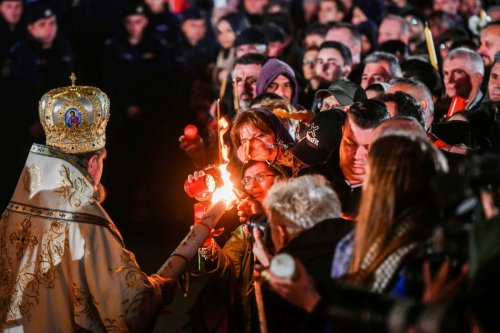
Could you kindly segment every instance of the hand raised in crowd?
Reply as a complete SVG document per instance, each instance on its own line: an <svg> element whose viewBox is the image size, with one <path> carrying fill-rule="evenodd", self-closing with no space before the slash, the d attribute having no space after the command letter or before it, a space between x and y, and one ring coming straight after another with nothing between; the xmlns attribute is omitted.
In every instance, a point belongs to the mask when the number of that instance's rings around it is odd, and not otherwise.
<svg viewBox="0 0 500 333"><path fill-rule="evenodd" d="M272 257L267 248L264 244L260 230L257 228L253 228L253 232L252 230L254 242L253 244L252 251L256 257L263 267L267 267L269 266L271 257Z"/></svg>
<svg viewBox="0 0 500 333"><path fill-rule="evenodd" d="M274 275L270 271L269 278L269 285L273 291L285 299L308 312L312 312L321 299L320 295L317 291L312 277L307 272L303 264L299 260L295 260L295 275L294 279L290 279L280 278Z"/></svg>
<svg viewBox="0 0 500 333"><path fill-rule="evenodd" d="M201 167L208 164L208 156L206 147L204 142L202 138L198 136L194 139L189 139L182 135L178 138L180 143L179 148L185 152L188 157L192 159L192 160L196 166Z"/></svg>
<svg viewBox="0 0 500 333"><path fill-rule="evenodd" d="M240 222L244 223L248 221L251 216L257 214L264 214L264 210L261 204L255 199L251 197L246 197L240 201L239 202L237 206L238 214Z"/></svg>
<svg viewBox="0 0 500 333"><path fill-rule="evenodd" d="M210 199L212 193L206 188L204 188L198 191L196 190L192 191L191 185L197 181L199 179L205 176L205 174L204 170L198 170L200 171L196 171L192 174L189 174L185 183L184 188L185 192L191 197L194 197L196 200L201 201L206 201Z"/></svg>
<svg viewBox="0 0 500 333"><path fill-rule="evenodd" d="M467 280L468 272L468 264L462 264L460 272L457 276L451 276L451 263L448 259L442 263L434 277L432 276L430 262L424 262L423 267L425 286L424 294L422 298L423 302L437 303L444 304L454 297L458 291L462 290Z"/></svg>

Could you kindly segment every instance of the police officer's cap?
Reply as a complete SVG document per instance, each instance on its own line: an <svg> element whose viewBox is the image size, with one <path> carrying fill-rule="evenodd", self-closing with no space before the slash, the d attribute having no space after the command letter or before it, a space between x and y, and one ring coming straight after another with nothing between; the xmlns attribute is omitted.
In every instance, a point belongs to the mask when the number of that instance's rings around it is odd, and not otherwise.
<svg viewBox="0 0 500 333"><path fill-rule="evenodd" d="M190 20L198 20L203 19L203 16L201 12L196 8L191 8L184 12L183 17L183 21Z"/></svg>
<svg viewBox="0 0 500 333"><path fill-rule="evenodd" d="M127 8L124 14L124 17L127 17L133 15L142 15L146 16L146 10L144 6L142 5L132 5Z"/></svg>
<svg viewBox="0 0 500 333"><path fill-rule="evenodd" d="M27 13L26 18L26 20L27 24L31 24L41 19L45 19L50 17L55 16L55 12L52 9L52 8L45 4L39 3L37 3L30 7L30 8Z"/></svg>

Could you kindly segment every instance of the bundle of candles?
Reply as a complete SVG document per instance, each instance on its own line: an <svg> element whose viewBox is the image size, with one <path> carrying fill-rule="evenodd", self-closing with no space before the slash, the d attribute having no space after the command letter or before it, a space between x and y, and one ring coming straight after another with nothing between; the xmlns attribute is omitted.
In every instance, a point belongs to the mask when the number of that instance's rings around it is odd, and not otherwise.
<svg viewBox="0 0 500 333"><path fill-rule="evenodd" d="M199 196L203 193L208 192L211 194L211 201L205 201L197 203L194 207L195 213L195 222L191 229L170 256L157 273L162 276L177 279L197 253L198 249L203 245L216 225L223 215L225 211L231 207L239 196L238 192L234 187L230 180L230 174L226 169L227 163L217 167L213 166L205 170L206 173L193 181L186 181L185 186L186 193L193 197Z"/></svg>

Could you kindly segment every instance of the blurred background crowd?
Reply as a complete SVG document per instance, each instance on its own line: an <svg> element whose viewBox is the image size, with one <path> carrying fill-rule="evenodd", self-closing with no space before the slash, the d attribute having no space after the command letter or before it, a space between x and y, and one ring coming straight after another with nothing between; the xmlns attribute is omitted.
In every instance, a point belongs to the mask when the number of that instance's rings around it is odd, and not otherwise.
<svg viewBox="0 0 500 333"><path fill-rule="evenodd" d="M251 286L255 261L266 267L275 253L287 252L301 259L297 267L302 277L295 286L271 276L271 288L291 302L284 306L274 293L264 295L272 311L268 313L269 331L331 331L323 309L332 297L326 286L332 278L353 282L375 292L446 304L463 285L470 253L489 253L472 263L474 276L485 285L497 285L498 272L480 274L483 263L489 270L499 257L498 246L480 247L481 238L490 233L478 222L477 232L450 236L456 261L441 260L431 271L441 273L433 285L429 265L422 272L422 254L437 224L453 234L445 222L459 218L460 226L497 217L499 160L487 154L500 152L500 2L493 0L109 0L0 0L0 106L3 116L0 131L4 154L0 185L0 203L6 207L32 142L45 143L38 116L38 100L50 89L70 85L69 73L76 73L78 85L98 86L111 97L111 117L107 132L107 158L103 181L109 195L104 205L145 272L155 272L193 222L193 200L184 193L183 184L195 182L221 160L219 147L226 144L230 149L229 164L234 181L246 197L225 218L223 235L209 239L200 252L198 271L214 273L195 302L188 328L198 332L256 331L258 326ZM471 295L474 317L464 327L479 325L484 332L495 332L499 327L477 302L484 291L480 289ZM255 216L267 215L271 226L256 232ZM443 193L435 193L434 177L450 171L439 187ZM205 202L211 193L196 193L190 196ZM231 127L222 136L220 119L225 119ZM224 313L214 322L208 307ZM463 202L475 197L474 208L463 208ZM288 183L272 186L276 178L291 178ZM465 237L477 247L461 244L457 237ZM438 278L455 269L455 279ZM197 132L183 131L187 124L195 124Z"/></svg>

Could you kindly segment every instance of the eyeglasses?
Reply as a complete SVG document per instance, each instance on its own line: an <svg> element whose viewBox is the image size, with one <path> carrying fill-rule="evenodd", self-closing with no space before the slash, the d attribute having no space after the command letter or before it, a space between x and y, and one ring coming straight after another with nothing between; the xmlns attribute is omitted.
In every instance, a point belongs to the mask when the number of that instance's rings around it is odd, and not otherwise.
<svg viewBox="0 0 500 333"><path fill-rule="evenodd" d="M314 66L316 61L316 59L303 59L303 65L307 65Z"/></svg>
<svg viewBox="0 0 500 333"><path fill-rule="evenodd" d="M326 63L330 66L342 66L339 64L339 60L332 58L326 59L326 60L319 58L317 58L314 63L317 64L322 65Z"/></svg>
<svg viewBox="0 0 500 333"><path fill-rule="evenodd" d="M247 186L251 184L252 180L254 180L259 183L261 183L265 181L267 177L274 177L277 175L273 174L258 174L253 177L245 177L241 179L241 183L245 186Z"/></svg>

